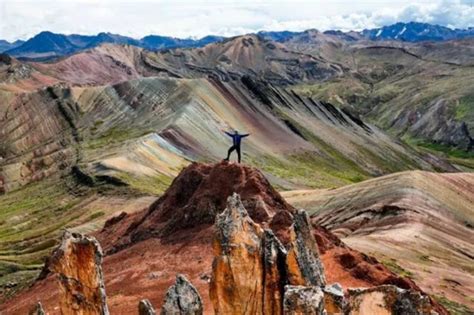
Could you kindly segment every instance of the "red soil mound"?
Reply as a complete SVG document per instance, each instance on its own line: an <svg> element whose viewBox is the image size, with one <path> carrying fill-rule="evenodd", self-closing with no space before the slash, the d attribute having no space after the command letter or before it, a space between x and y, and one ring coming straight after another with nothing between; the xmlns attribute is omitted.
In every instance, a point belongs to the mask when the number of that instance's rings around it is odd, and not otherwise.
<svg viewBox="0 0 474 315"><path fill-rule="evenodd" d="M137 242L153 237L172 238L173 234L183 229L200 226L209 226L213 224L217 214L225 209L227 198L235 192L239 194L246 209L253 220L258 223L265 224L275 213L284 211L293 212L294 208L285 201L281 196L270 184L261 172L254 168L239 164L223 162L216 164L209 164L193 163L184 169L174 180L164 195L151 205L148 210L141 215L124 221L113 218L107 222L99 238L103 235L109 238L116 230L122 233L109 252L114 252ZM123 224L129 225L124 232ZM119 221L122 227L116 226Z"/></svg>

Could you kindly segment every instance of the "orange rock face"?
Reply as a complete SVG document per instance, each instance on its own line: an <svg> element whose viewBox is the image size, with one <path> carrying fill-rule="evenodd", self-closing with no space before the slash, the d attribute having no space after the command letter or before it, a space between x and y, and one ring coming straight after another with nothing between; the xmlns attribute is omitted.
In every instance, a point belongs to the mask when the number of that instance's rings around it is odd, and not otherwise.
<svg viewBox="0 0 474 315"><path fill-rule="evenodd" d="M210 285L210 297L213 303L216 314L262 314L262 301L263 291L263 285L262 281L264 274L262 256L262 245L261 238L264 231L249 216L242 204L239 195L235 194L228 199L227 208L216 219L216 237L214 245L215 258L213 262L213 273Z"/></svg>
<svg viewBox="0 0 474 315"><path fill-rule="evenodd" d="M291 255L287 255L287 251L271 230L264 230L252 220L243 206L239 194L235 194L228 199L227 207L222 214L218 215L216 222L216 236L214 242L215 258L213 264L213 273L210 286L210 297L217 314L284 314L284 285L293 281L298 281L306 286L309 291L319 290L321 298L323 304L323 295L319 286L324 284L324 275L318 273L323 271L317 250L316 243L311 231L307 215L303 210L295 214L290 246ZM294 309L294 314L298 314L298 309Z"/></svg>
<svg viewBox="0 0 474 315"><path fill-rule="evenodd" d="M109 313L106 301L106 297L101 265L103 256L101 248L95 238L65 231L61 244L54 252L49 265L49 269L57 275L57 280L60 287L60 298L59 303L62 315L108 315Z"/></svg>

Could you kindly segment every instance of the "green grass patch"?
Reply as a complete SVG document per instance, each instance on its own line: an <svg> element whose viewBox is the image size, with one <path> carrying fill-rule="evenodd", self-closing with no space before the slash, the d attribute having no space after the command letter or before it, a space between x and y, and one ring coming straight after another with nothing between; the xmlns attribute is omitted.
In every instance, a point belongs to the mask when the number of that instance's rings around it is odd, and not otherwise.
<svg viewBox="0 0 474 315"><path fill-rule="evenodd" d="M458 120L470 119L470 121L474 121L474 94L470 95L468 95L460 98L459 101L458 105L456 106L455 117Z"/></svg>
<svg viewBox="0 0 474 315"><path fill-rule="evenodd" d="M49 256L58 242L63 230L96 220L110 214L114 209L105 210L100 208L93 210L87 207L90 201L102 196L109 194L114 196L133 197L147 193L160 194L169 184L172 180L167 177L148 178L144 177L136 178L129 176L126 182L132 186L116 186L108 184L99 185L95 187L80 186L73 176L62 178L49 178L37 183L31 183L23 187L0 196L0 284L11 282L16 284L1 293L0 298L11 295L30 283L39 272L44 262L45 257Z"/></svg>
<svg viewBox="0 0 474 315"><path fill-rule="evenodd" d="M153 132L152 130L134 129L121 128L116 126L109 129L101 134L97 137L83 142L84 149L94 150L108 146L121 143L127 140L133 139L147 134ZM98 126L92 126L93 132L97 130Z"/></svg>
<svg viewBox="0 0 474 315"><path fill-rule="evenodd" d="M470 171L474 170L474 152L470 151L466 151L451 147L446 145L434 143L427 142L424 140L413 138L409 136L405 135L402 139L404 142L413 148L420 153L428 153L433 154L442 158L453 164L460 166L464 171Z"/></svg>
<svg viewBox="0 0 474 315"><path fill-rule="evenodd" d="M57 179L51 179L36 183L31 183L21 188L0 196L0 253L0 284L8 280L19 284L7 292L14 292L24 285L23 281L32 280L33 275L38 273L46 256L51 253L52 248L56 245L62 229L67 227L79 217L84 214L86 210L78 206L85 196L78 197L70 194L65 183Z"/></svg>
<svg viewBox="0 0 474 315"><path fill-rule="evenodd" d="M163 174L158 174L154 176L137 176L129 173L121 172L115 176L129 185L129 189L134 190L139 193L146 194L158 195L163 193L167 189L171 183L173 179L170 177Z"/></svg>
<svg viewBox="0 0 474 315"><path fill-rule="evenodd" d="M474 152L471 152L458 149L445 145L441 144L422 141L421 141L416 144L432 151L436 151L441 152L451 157L465 159L470 159L474 158Z"/></svg>
<svg viewBox="0 0 474 315"><path fill-rule="evenodd" d="M6 301L17 293L26 288L39 276L40 270L39 269L35 270L23 270L8 274L0 278L0 287L2 287L2 291L0 297L0 304Z"/></svg>
<svg viewBox="0 0 474 315"><path fill-rule="evenodd" d="M87 221L92 221L105 215L105 212L101 211L97 212L96 212L92 214L88 217Z"/></svg>
<svg viewBox="0 0 474 315"><path fill-rule="evenodd" d="M451 300L443 296L439 295L432 295L434 299L440 303L442 305L453 315L466 315L473 314L474 311L465 305L459 303Z"/></svg>
<svg viewBox="0 0 474 315"><path fill-rule="evenodd" d="M391 259L386 260L382 260L382 263L391 271L396 274L400 276L412 278L414 277L414 274L411 272L403 268L397 263L396 259L391 258Z"/></svg>
<svg viewBox="0 0 474 315"><path fill-rule="evenodd" d="M264 171L284 180L298 185L307 186L313 188L331 188L338 187L367 179L367 175L349 167L338 167L334 165L330 165L328 161L312 152L300 152L283 158L279 158L267 155L256 158L250 159L250 164Z"/></svg>
<svg viewBox="0 0 474 315"><path fill-rule="evenodd" d="M93 125L90 129L90 132L93 134L95 134L100 126L105 122L102 120L96 120Z"/></svg>
<svg viewBox="0 0 474 315"><path fill-rule="evenodd" d="M302 95L313 98L327 101L335 105L335 106L348 104L357 105L364 104L366 101L368 96L369 86L359 81L349 78L337 78L323 83L307 84L300 84L291 88L296 92Z"/></svg>

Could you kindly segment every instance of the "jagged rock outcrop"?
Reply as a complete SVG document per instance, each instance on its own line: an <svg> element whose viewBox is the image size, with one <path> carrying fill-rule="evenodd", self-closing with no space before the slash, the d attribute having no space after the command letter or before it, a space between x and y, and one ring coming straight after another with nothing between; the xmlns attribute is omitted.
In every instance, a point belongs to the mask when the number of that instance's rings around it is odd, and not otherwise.
<svg viewBox="0 0 474 315"><path fill-rule="evenodd" d="M282 305L283 301L284 285L286 282L284 271L286 252L286 250L278 239L271 230L266 229L262 238L264 272L263 281L264 288L263 295L263 314L272 314L277 315L282 314Z"/></svg>
<svg viewBox="0 0 474 315"><path fill-rule="evenodd" d="M61 313L64 315L74 314L91 315L108 315L109 313L106 301L106 296L102 268L103 253L100 245L95 238L76 233L66 231L63 235L60 246L54 251L49 263L48 269L57 275L57 279L60 287L60 298L59 302Z"/></svg>
<svg viewBox="0 0 474 315"><path fill-rule="evenodd" d="M38 302L30 311L28 314L29 315L46 315L46 314L41 303L42 302Z"/></svg>
<svg viewBox="0 0 474 315"><path fill-rule="evenodd" d="M234 193L228 200L227 208L216 218L216 233L214 244L215 258L213 264L213 272L210 288L210 296L217 314L283 314L284 284L300 284L310 286L314 286L315 290L325 284L324 275L318 275L323 269L318 254L315 239L311 232L308 217L304 211L299 211L295 215L289 245L291 256L273 232L269 229L263 230L261 226L252 220L244 207L238 194Z"/></svg>
<svg viewBox="0 0 474 315"><path fill-rule="evenodd" d="M197 290L184 275L178 274L176 277L176 282L168 289L160 314L163 315L199 315L203 314L203 309L202 300Z"/></svg>
<svg viewBox="0 0 474 315"><path fill-rule="evenodd" d="M347 304L345 298L343 289L341 285L337 283L329 285L323 288L324 296L324 303L325 309L328 315L344 314Z"/></svg>
<svg viewBox="0 0 474 315"><path fill-rule="evenodd" d="M228 199L226 209L216 217L216 236L213 244L215 255L213 263L213 271L210 286L210 295L216 314L262 314L262 305L264 268L262 258L262 240L263 229L251 219L243 205L239 195L235 193Z"/></svg>
<svg viewBox="0 0 474 315"><path fill-rule="evenodd" d="M290 242L286 262L288 280L291 285L318 286L323 287L326 281L325 279L323 267L319 257L318 247L313 235L311 225L307 213L303 210L299 210L293 217L294 222L293 227L290 233Z"/></svg>
<svg viewBox="0 0 474 315"><path fill-rule="evenodd" d="M142 300L141 299L138 305L138 311L139 315L156 315L156 312L153 306L149 300L145 299Z"/></svg>
<svg viewBox="0 0 474 315"><path fill-rule="evenodd" d="M313 286L297 286L289 285L285 287L283 307L285 315L324 315L324 295L322 291L319 287Z"/></svg>
<svg viewBox="0 0 474 315"><path fill-rule="evenodd" d="M234 193L228 200L227 208L217 216L215 228L213 272L210 287L210 295L216 314L355 314L429 314L433 307L429 297L414 289L402 289L392 285L386 285L365 289L350 289L350 300L346 301L343 288L338 283L326 285L324 271L318 251L318 245L314 235L321 235L322 231L314 230L305 211L301 209L292 215L275 214L277 222L272 225L283 235L289 234L285 247L271 229L264 229L251 219L243 205L238 194ZM292 222L288 233L281 232ZM330 237L318 241L323 243L330 242Z"/></svg>
<svg viewBox="0 0 474 315"><path fill-rule="evenodd" d="M349 297L348 314L351 315L377 314L382 315L411 315L432 314L432 308L429 297L413 290L404 290L392 285L385 285L364 289L348 289Z"/></svg>

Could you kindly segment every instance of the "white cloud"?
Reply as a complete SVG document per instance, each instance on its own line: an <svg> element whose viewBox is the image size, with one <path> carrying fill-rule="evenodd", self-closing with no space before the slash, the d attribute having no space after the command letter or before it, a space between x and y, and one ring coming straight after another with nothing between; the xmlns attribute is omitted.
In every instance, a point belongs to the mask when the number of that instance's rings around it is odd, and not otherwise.
<svg viewBox="0 0 474 315"><path fill-rule="evenodd" d="M327 0L297 1L228 0L196 1L133 0L123 1L104 0L100 1L86 0L48 0L24 1L0 0L0 38L10 40L29 38L39 32L45 30L61 33L95 34L102 31L112 32L139 38L149 34L157 34L181 37L200 37L210 34L229 36L261 30L290 30L299 31L311 28L323 30L331 29L354 30L377 27L394 23L398 21L414 21L425 22L460 28L474 26L474 0L466 0L410 1L406 0L394 1L373 0L356 2L348 0L335 1Z"/></svg>

